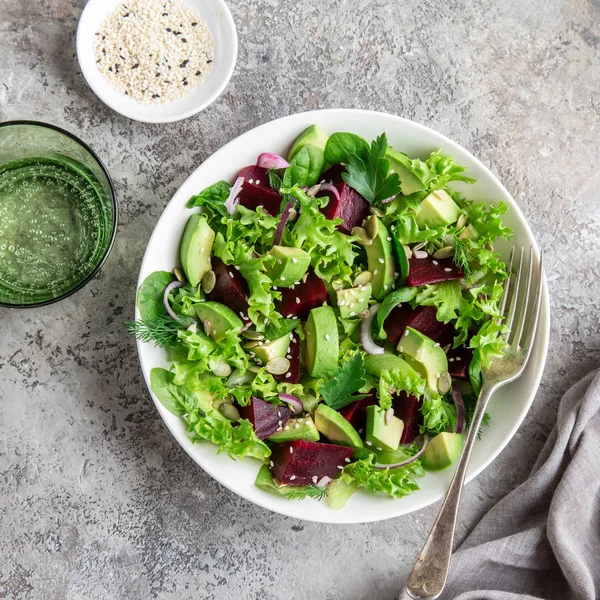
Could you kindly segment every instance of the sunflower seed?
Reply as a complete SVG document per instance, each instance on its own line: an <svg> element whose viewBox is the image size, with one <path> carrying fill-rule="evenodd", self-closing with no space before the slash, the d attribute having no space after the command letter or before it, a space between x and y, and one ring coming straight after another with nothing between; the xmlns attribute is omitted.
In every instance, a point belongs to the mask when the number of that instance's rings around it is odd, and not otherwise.
<svg viewBox="0 0 600 600"><path fill-rule="evenodd" d="M374 240L378 233L378 227L379 221L375 215L370 215L366 221L365 230L368 236L372 240Z"/></svg>
<svg viewBox="0 0 600 600"><path fill-rule="evenodd" d="M438 259L445 259L454 256L455 251L453 246L444 246L432 254L433 258Z"/></svg>
<svg viewBox="0 0 600 600"><path fill-rule="evenodd" d="M368 246L372 245L373 241L368 235L364 229L360 227L354 227L351 232L353 236L357 236L359 238L361 245Z"/></svg>
<svg viewBox="0 0 600 600"><path fill-rule="evenodd" d="M289 370L290 366L290 361L284 357L280 357L271 359L266 365L266 370L270 373L276 375L280 375L285 373Z"/></svg>
<svg viewBox="0 0 600 600"><path fill-rule="evenodd" d="M463 228L467 225L467 219L465 215L461 214L456 224L456 228L457 230L461 230Z"/></svg>
<svg viewBox="0 0 600 600"><path fill-rule="evenodd" d="M254 330L247 330L241 333L241 335L245 338L249 340L262 340L264 339L264 335Z"/></svg>
<svg viewBox="0 0 600 600"><path fill-rule="evenodd" d="M219 412L224 416L231 421L238 421L240 418L240 414L237 408L231 404L222 404L220 408L219 407Z"/></svg>
<svg viewBox="0 0 600 600"><path fill-rule="evenodd" d="M441 395L445 395L450 391L452 384L451 376L448 371L444 371L440 376L437 382L438 391Z"/></svg>
<svg viewBox="0 0 600 600"><path fill-rule="evenodd" d="M187 283L187 281L184 273L182 269L178 267L175 267L173 271L174 274L178 281L183 283Z"/></svg>
<svg viewBox="0 0 600 600"><path fill-rule="evenodd" d="M353 282L354 287L364 286L368 284L372 281L373 276L370 271L363 271L357 275Z"/></svg>

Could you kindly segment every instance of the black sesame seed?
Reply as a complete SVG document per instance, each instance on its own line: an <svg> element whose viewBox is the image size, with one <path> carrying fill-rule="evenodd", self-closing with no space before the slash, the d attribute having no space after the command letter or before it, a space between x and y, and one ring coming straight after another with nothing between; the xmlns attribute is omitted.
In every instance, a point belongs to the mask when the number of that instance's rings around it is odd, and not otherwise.
<svg viewBox="0 0 600 600"><path fill-rule="evenodd" d="M181 69L182 68L186 67L189 62L189 60L187 59L183 61L180 65Z"/></svg>
<svg viewBox="0 0 600 600"><path fill-rule="evenodd" d="M112 66L107 69L111 72L113 72L113 70Z"/></svg>
<svg viewBox="0 0 600 600"><path fill-rule="evenodd" d="M182 38L182 42L185 43L187 43L187 39L186 38Z"/></svg>
<svg viewBox="0 0 600 600"><path fill-rule="evenodd" d="M166 28L167 33L168 32L171 32L172 31L171 28Z"/></svg>
<svg viewBox="0 0 600 600"><path fill-rule="evenodd" d="M155 77L159 77L160 75L160 73L155 73Z"/></svg>
<svg viewBox="0 0 600 600"><path fill-rule="evenodd" d="M121 55L119 55L121 59L125 60L125 57Z"/></svg>
<svg viewBox="0 0 600 600"><path fill-rule="evenodd" d="M183 85L186 86L188 85L188 82L187 81L183 81Z"/></svg>
<svg viewBox="0 0 600 600"><path fill-rule="evenodd" d="M102 37L103 42L106 38L106 36L102 36Z"/></svg>
<svg viewBox="0 0 600 600"><path fill-rule="evenodd" d="M201 71L197 71L195 74L196 76L200 76L201 75Z"/></svg>
<svg viewBox="0 0 600 600"><path fill-rule="evenodd" d="M212 58L211 60L207 60L207 62L206 60L207 64L209 64L213 62Z"/></svg>
<svg viewBox="0 0 600 600"><path fill-rule="evenodd" d="M152 98L157 98L161 96L158 94L154 94L153 93Z"/></svg>
<svg viewBox="0 0 600 600"><path fill-rule="evenodd" d="M124 16L123 14L123 18L125 18L129 16L130 14L130 12L127 12Z"/></svg>
<svg viewBox="0 0 600 600"><path fill-rule="evenodd" d="M192 24L191 22L191 26L197 26L198 24L197 22L193 22Z"/></svg>
<svg viewBox="0 0 600 600"><path fill-rule="evenodd" d="M168 13L162 13L162 16L168 16Z"/></svg>
<svg viewBox="0 0 600 600"><path fill-rule="evenodd" d="M137 63L133 65L132 68L132 69L136 69L139 68L139 63Z"/></svg>

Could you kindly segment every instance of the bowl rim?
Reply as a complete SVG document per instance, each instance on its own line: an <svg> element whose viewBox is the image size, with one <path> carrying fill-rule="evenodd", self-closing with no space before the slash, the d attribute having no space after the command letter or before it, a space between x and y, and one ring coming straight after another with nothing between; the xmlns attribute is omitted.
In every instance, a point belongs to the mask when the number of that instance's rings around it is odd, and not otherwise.
<svg viewBox="0 0 600 600"><path fill-rule="evenodd" d="M104 104L119 114L134 121L153 124L178 122L193 116L204 110L212 104L220 97L230 81L237 64L238 52L238 37L236 25L231 12L225 0L214 0L221 8L223 12L223 23L230 26L232 34L231 51L231 62L224 73L222 81L215 91L204 100L192 108L180 114L160 117L136 116L135 111L124 110L118 103L109 99L100 86L96 84L91 76L91 70L95 66L82 59L80 50L84 44L83 35L81 31L83 22L96 0L88 0L79 18L76 36L76 51L81 72L89 87ZM178 101L174 101L163 106L173 105Z"/></svg>
<svg viewBox="0 0 600 600"><path fill-rule="evenodd" d="M72 139L86 150L97 163L107 179L110 189L114 215L112 228L108 245L90 273L73 287L59 296L48 300L27 304L10 304L0 300L0 308L24 309L37 308L53 304L61 301L76 293L88 284L98 273L104 265L113 247L116 237L118 226L119 208L117 196L114 183L110 174L106 166L94 150L85 142L76 135L58 126L40 121L30 120L13 120L0 122L0 128L17 125L31 125L53 130L62 134Z"/></svg>
<svg viewBox="0 0 600 600"><path fill-rule="evenodd" d="M404 123L419 130L434 134L450 148L466 154L509 198L511 207L516 209L520 221L533 240L535 254L539 253L539 245L526 218L513 196L490 168L465 147L438 131L416 121L387 112L356 108L325 108L294 113L270 120L244 130L204 159L179 186L163 210L151 234L140 266L137 287L142 283L152 242L159 237L158 230L162 220L167 220L167 211L182 190L204 167L205 163L218 156L226 155L229 148L238 142L240 138L252 131L258 130L288 119L319 115L325 117L342 113L366 118L380 116ZM440 501L445 494L433 495L420 500L416 506L408 510L395 510L383 515L367 515L344 517L344 511L330 510L330 516L317 516L283 508L286 504L277 505L270 503L268 494L251 496L238 489L219 473L214 465L205 461L193 452L193 447L183 443L172 422L166 418L167 411L153 394L150 384L150 367L144 351L144 344L137 339L136 344L142 372L149 394L164 424L184 452L207 474L230 491L249 502L271 512L303 521L336 525L363 524L409 515ZM535 399L546 364L550 338L551 314L547 277L544 272L542 292L542 308L540 316L540 324L533 347L534 353L537 347L539 365L532 374L528 386L530 390L529 399L519 410L514 423L506 429L501 443L475 468L469 469L466 475L465 485L480 475L505 449L521 426ZM134 298L135 318L139 318L137 304Z"/></svg>

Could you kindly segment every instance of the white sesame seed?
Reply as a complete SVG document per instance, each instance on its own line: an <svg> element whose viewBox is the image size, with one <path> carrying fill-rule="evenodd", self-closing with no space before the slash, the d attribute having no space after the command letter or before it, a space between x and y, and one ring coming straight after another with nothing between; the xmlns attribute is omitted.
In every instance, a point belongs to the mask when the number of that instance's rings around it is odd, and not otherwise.
<svg viewBox="0 0 600 600"><path fill-rule="evenodd" d="M291 314L288 314L286 318L291 319L293 316L293 314L289 313Z"/></svg>
<svg viewBox="0 0 600 600"><path fill-rule="evenodd" d="M384 285L384 291L387 291L389 286L388 285Z"/></svg>
<svg viewBox="0 0 600 600"><path fill-rule="evenodd" d="M284 428L285 431L288 431L289 430L289 426L286 425Z"/></svg>
<svg viewBox="0 0 600 600"><path fill-rule="evenodd" d="M360 428L359 430L359 434L362 434L363 432L363 428Z"/></svg>
<svg viewBox="0 0 600 600"><path fill-rule="evenodd" d="M399 277L399 273L397 272L395 272L394 275L395 278Z"/></svg>
<svg viewBox="0 0 600 600"><path fill-rule="evenodd" d="M351 462L350 458L346 458L344 459L346 463L350 463Z"/></svg>
<svg viewBox="0 0 600 600"><path fill-rule="evenodd" d="M260 180L256 180L255 184L258 185L260 184Z"/></svg>
<svg viewBox="0 0 600 600"><path fill-rule="evenodd" d="M377 447L376 450L381 452L383 449L381 447Z"/></svg>
<svg viewBox="0 0 600 600"><path fill-rule="evenodd" d="M399 349L400 353L403 353L403 347L401 346L399 346L398 351Z"/></svg>
<svg viewBox="0 0 600 600"><path fill-rule="evenodd" d="M338 469L343 470L344 467L342 465L338 465L337 467Z"/></svg>
<svg viewBox="0 0 600 600"><path fill-rule="evenodd" d="M355 303L350 303L349 308L351 309L355 307Z"/></svg>
<svg viewBox="0 0 600 600"><path fill-rule="evenodd" d="M292 258L292 262L295 263L297 263L297 259L296 258Z"/></svg>
<svg viewBox="0 0 600 600"><path fill-rule="evenodd" d="M273 461L269 461L271 462L269 463L271 467L274 467L274 462Z"/></svg>
<svg viewBox="0 0 600 600"><path fill-rule="evenodd" d="M296 478L295 474L294 476L293 474L290 478L290 481L297 479ZM292 450L290 447L290 451Z"/></svg>
<svg viewBox="0 0 600 600"><path fill-rule="evenodd" d="M280 258L279 260L278 258L277 263L281 265L282 263L283 265L283 262Z"/></svg>
<svg viewBox="0 0 600 600"><path fill-rule="evenodd" d="M343 306L347 303L343 300L342 299L339 303L338 301L338 306Z"/></svg>
<svg viewBox="0 0 600 600"><path fill-rule="evenodd" d="M376 268L373 272L373 276L377 275L378 271Z"/></svg>
<svg viewBox="0 0 600 600"><path fill-rule="evenodd" d="M329 334L325 334L325 340L329 341L330 339L330 338Z"/></svg>
<svg viewBox="0 0 600 600"><path fill-rule="evenodd" d="M285 277L283 276L281 276L280 279L281 281L285 281Z"/></svg>
<svg viewBox="0 0 600 600"><path fill-rule="evenodd" d="M312 479L312 480L315 485L318 481L318 477L317 476L313 476Z"/></svg>
<svg viewBox="0 0 600 600"><path fill-rule="evenodd" d="M378 260L380 264L384 264L385 262L383 258L379 258Z"/></svg>
<svg viewBox="0 0 600 600"><path fill-rule="evenodd" d="M278 424L281 428L283 425L282 421L280 420L279 419Z"/></svg>
<svg viewBox="0 0 600 600"><path fill-rule="evenodd" d="M294 427L297 429L301 426L297 423L295 423Z"/></svg>
<svg viewBox="0 0 600 600"><path fill-rule="evenodd" d="M447 267L443 269L445 270L443 271L447 272L451 272L452 270L452 269Z"/></svg>
<svg viewBox="0 0 600 600"><path fill-rule="evenodd" d="M456 359L456 361L461 361L461 357L459 356L457 356Z"/></svg>
<svg viewBox="0 0 600 600"><path fill-rule="evenodd" d="M454 362L455 359L453 358L449 358L448 361L450 362Z"/></svg>
<svg viewBox="0 0 600 600"><path fill-rule="evenodd" d="M389 235L386 239L388 240L386 241L392 241L392 237L390 236Z"/></svg>
<svg viewBox="0 0 600 600"><path fill-rule="evenodd" d="M285 378L289 378L291 377L291 373L289 372L287 372L285 376Z"/></svg>
<svg viewBox="0 0 600 600"><path fill-rule="evenodd" d="M404 336L408 336L410 332L409 331L407 328L404 333Z"/></svg>
<svg viewBox="0 0 600 600"><path fill-rule="evenodd" d="M289 450L290 454L293 454L293 447L290 446Z"/></svg>
<svg viewBox="0 0 600 600"><path fill-rule="evenodd" d="M250 179L249 178L248 183L253 184L254 182L254 180L252 179Z"/></svg>
<svg viewBox="0 0 600 600"><path fill-rule="evenodd" d="M372 443L369 441L364 442L367 444L365 445L372 446Z"/></svg>
<svg viewBox="0 0 600 600"><path fill-rule="evenodd" d="M433 259L432 263L437 266L439 264L438 261L434 260Z"/></svg>
<svg viewBox="0 0 600 600"><path fill-rule="evenodd" d="M350 317L352 317L356 315L356 313L357 312L353 311L351 312L350 313Z"/></svg>
<svg viewBox="0 0 600 600"><path fill-rule="evenodd" d="M297 297L295 298L296 304L300 304L301 302L299 297Z"/></svg>
<svg viewBox="0 0 600 600"><path fill-rule="evenodd" d="M434 347L440 347L440 343L438 342L437 341L434 345Z"/></svg>
<svg viewBox="0 0 600 600"><path fill-rule="evenodd" d="M435 373L435 378L438 379L440 378L440 373Z"/></svg>

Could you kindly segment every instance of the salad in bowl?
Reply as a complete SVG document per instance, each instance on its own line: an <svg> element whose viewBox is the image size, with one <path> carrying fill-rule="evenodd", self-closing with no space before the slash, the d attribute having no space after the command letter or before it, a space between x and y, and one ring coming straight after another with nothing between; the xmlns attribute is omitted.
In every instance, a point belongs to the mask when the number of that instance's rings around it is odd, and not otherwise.
<svg viewBox="0 0 600 600"><path fill-rule="evenodd" d="M436 150L424 161L389 146L385 132L372 141L350 132L328 132L313 124L293 142L286 157L265 152L230 181L217 181L188 199L189 217L179 247L179 263L170 271L155 271L145 278L137 293L139 319L127 326L142 342L151 342L165 350L170 368L154 367L150 373L150 389L166 409L182 418L191 442L211 442L232 458L251 458L260 461L255 484L262 491L293 500L309 497L326 500L332 508L341 509L357 490L399 498L417 490L423 473L448 468L460 453L481 384L481 368L502 354L504 326L498 311L508 268L492 244L513 234L501 219L508 206L472 202L448 184L474 182L450 156Z"/></svg>

